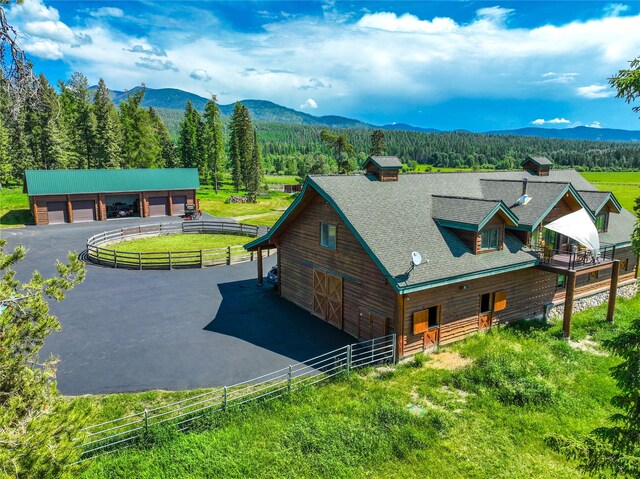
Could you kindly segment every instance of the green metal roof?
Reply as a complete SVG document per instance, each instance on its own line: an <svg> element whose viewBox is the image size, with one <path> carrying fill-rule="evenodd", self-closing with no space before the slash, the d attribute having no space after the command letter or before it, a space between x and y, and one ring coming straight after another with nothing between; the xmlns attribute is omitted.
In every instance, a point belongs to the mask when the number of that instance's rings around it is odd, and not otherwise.
<svg viewBox="0 0 640 479"><path fill-rule="evenodd" d="M172 168L168 169L107 169L85 170L78 169L72 170L25 170L25 190L30 196L68 194L131 192L165 190L198 189L200 186L197 168Z"/></svg>

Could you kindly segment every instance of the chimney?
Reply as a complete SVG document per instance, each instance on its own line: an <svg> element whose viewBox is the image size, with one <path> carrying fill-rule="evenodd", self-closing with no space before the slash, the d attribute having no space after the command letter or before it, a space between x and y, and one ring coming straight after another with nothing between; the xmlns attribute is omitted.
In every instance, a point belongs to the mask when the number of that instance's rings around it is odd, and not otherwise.
<svg viewBox="0 0 640 479"><path fill-rule="evenodd" d="M528 180L529 179L525 177L522 181L523 181L522 188L522 196L526 196L527 194Z"/></svg>

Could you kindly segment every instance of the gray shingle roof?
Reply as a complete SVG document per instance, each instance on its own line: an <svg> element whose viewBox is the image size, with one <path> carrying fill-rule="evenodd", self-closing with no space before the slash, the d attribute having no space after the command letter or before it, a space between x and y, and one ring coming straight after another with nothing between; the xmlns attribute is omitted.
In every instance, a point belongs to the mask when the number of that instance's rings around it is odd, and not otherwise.
<svg viewBox="0 0 640 479"><path fill-rule="evenodd" d="M580 195L591 210L595 214L599 211L602 206L611 198L612 193L607 191L587 191L583 190L578 192Z"/></svg>
<svg viewBox="0 0 640 479"><path fill-rule="evenodd" d="M504 199L507 206L511 207L522 193L522 176L529 178L528 191L532 198L530 204L513 208L521 223L531 222L536 215L542 212L571 184L578 190L599 191L574 170L551 170L549 176L541 177L522 171L454 173L402 175L394 182L373 181L364 175L339 176L310 176L306 187L314 188L336 207L392 284L400 291L406 292L498 273L503 271L531 266L537 259L508 229L505 238L505 248L501 251L478 255L473 254L463 241L451 230L438 224L433 216L440 206L438 197L463 194L472 198L498 200ZM609 231L600 235L602 240L616 244L627 243L634 226L634 216L624 210L619 214L610 214ZM410 271L411 251L419 251L425 261ZM503 180L496 189L496 182L483 180ZM277 231L277 224L268 237Z"/></svg>
<svg viewBox="0 0 640 479"><path fill-rule="evenodd" d="M493 198L502 200L517 216L521 225L531 226L535 224L544 214L557 200L562 193L567 189L568 183L564 182L528 182L527 189L527 195L531 198L526 204L518 205L517 202L522 195L523 183L522 179L518 180L514 180L487 178L481 179L482 192L482 196L486 198Z"/></svg>
<svg viewBox="0 0 640 479"><path fill-rule="evenodd" d="M503 208L508 213L507 207L500 201L484 199L464 197L437 195L433 195L433 200L432 217L437 220L444 220L448 222L462 223L469 225L478 226L495 214L497 209Z"/></svg>
<svg viewBox="0 0 640 479"><path fill-rule="evenodd" d="M537 164L541 166L549 166L554 165L552 161L545 157L528 157L520 164L524 164L528 161L532 161Z"/></svg>
<svg viewBox="0 0 640 479"><path fill-rule="evenodd" d="M374 162L379 168L384 169L401 169L402 165L401 161L395 156L370 156L365 163L365 166L368 161Z"/></svg>

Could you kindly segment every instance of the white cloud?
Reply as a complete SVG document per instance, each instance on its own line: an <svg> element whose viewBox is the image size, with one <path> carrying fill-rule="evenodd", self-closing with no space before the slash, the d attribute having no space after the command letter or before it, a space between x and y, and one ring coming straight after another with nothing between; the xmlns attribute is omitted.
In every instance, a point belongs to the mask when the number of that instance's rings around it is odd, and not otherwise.
<svg viewBox="0 0 640 479"><path fill-rule="evenodd" d="M147 69L157 71L164 71L169 70L177 72L179 70L172 61L168 60L162 60L148 57L144 57L139 59L139 61L135 62L136 66Z"/></svg>
<svg viewBox="0 0 640 479"><path fill-rule="evenodd" d="M62 58L63 54L58 43L44 39L39 39L30 42L25 45L25 51L30 54L42 59L51 60L57 60Z"/></svg>
<svg viewBox="0 0 640 479"><path fill-rule="evenodd" d="M142 45L137 44L132 47L124 50L135 53L140 53L150 55L166 57L167 56L166 51L161 48L153 46L154 47L145 47Z"/></svg>
<svg viewBox="0 0 640 479"><path fill-rule="evenodd" d="M594 128L602 128L601 123L598 121L593 121L592 123L584 125L587 127Z"/></svg>
<svg viewBox="0 0 640 479"><path fill-rule="evenodd" d="M548 120L541 119L537 119L531 122L531 124L536 125L542 125L549 124L554 125L569 124L572 122L571 121L564 118L559 118L558 117Z"/></svg>
<svg viewBox="0 0 640 479"><path fill-rule="evenodd" d="M93 17L110 17L119 18L124 17L124 12L122 9L114 7L102 7L95 10L90 11L90 15Z"/></svg>
<svg viewBox="0 0 640 479"><path fill-rule="evenodd" d="M195 69L197 70L193 70L190 74L190 77L196 80L201 81L207 82L211 80L212 78L208 73L206 70L200 69Z"/></svg>
<svg viewBox="0 0 640 479"><path fill-rule="evenodd" d="M502 21L508 17L515 10L496 6L491 7L487 7L476 10L478 17L495 21Z"/></svg>
<svg viewBox="0 0 640 479"><path fill-rule="evenodd" d="M309 98L302 104L300 106L301 109L309 108L316 109L318 108L318 104L317 103L314 99L310 98Z"/></svg>
<svg viewBox="0 0 640 479"><path fill-rule="evenodd" d="M56 8L51 7L47 7L39 0L26 0L22 3L18 4L17 3L12 6L8 13L9 18L14 19L19 18L25 21L37 21L46 20L59 21L59 14Z"/></svg>
<svg viewBox="0 0 640 479"><path fill-rule="evenodd" d="M608 85L596 84L585 86L576 88L578 95L582 96L589 99L598 99L610 97L614 96L614 92Z"/></svg>
<svg viewBox="0 0 640 479"><path fill-rule="evenodd" d="M604 10L606 14L613 17L617 16L621 13L625 12L629 10L629 6L628 5L620 4L609 4L605 6Z"/></svg>
<svg viewBox="0 0 640 479"><path fill-rule="evenodd" d="M379 13L365 14L356 24L363 28L368 28L396 32L410 32L433 33L450 32L456 30L459 26L450 18L445 18L437 17L432 20L421 20L416 16L408 13L398 16L394 13L384 12Z"/></svg>
<svg viewBox="0 0 640 479"><path fill-rule="evenodd" d="M574 72L561 73L553 72L547 72L542 75L543 80L540 81L543 83L548 83L565 84L573 82L579 74Z"/></svg>

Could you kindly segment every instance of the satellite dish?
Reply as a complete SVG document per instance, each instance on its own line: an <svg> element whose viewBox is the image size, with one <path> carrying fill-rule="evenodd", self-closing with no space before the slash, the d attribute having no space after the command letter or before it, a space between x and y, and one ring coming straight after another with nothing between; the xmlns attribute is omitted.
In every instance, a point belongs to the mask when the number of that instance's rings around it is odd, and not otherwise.
<svg viewBox="0 0 640 479"><path fill-rule="evenodd" d="M422 257L420 253L416 251L413 251L411 254L411 259L413 266L417 266L421 264L422 262Z"/></svg>

